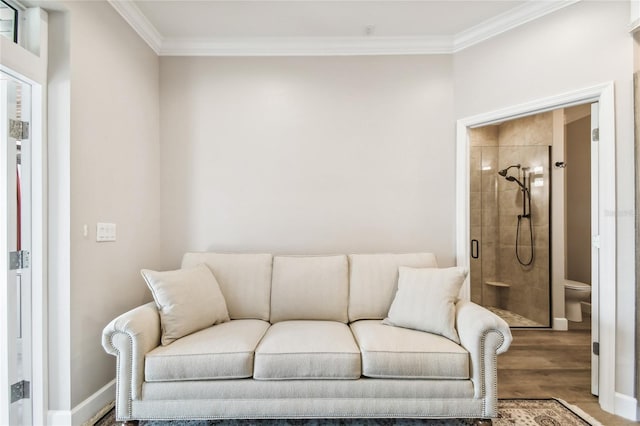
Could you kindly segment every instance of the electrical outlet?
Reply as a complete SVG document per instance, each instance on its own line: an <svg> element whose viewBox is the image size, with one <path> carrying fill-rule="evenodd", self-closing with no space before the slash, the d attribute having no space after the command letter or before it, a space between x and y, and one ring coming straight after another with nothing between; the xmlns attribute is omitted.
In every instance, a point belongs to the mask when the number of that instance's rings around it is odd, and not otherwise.
<svg viewBox="0 0 640 426"><path fill-rule="evenodd" d="M96 228L97 229L96 236L96 242L109 242L116 241L116 224L112 223L97 223Z"/></svg>

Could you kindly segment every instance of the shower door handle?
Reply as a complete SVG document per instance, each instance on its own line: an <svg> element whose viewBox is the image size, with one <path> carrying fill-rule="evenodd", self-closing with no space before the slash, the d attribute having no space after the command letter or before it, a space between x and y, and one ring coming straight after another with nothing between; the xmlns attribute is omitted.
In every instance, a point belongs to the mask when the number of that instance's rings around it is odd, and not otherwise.
<svg viewBox="0 0 640 426"><path fill-rule="evenodd" d="M472 239L471 242L471 257L474 259L478 259L479 257L479 241L475 239Z"/></svg>

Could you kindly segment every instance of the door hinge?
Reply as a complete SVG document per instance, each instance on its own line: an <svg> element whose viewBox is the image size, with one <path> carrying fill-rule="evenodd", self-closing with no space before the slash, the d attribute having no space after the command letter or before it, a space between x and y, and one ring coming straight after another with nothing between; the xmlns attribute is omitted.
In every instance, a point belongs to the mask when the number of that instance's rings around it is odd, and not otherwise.
<svg viewBox="0 0 640 426"><path fill-rule="evenodd" d="M592 130L592 140L598 142L599 140L599 128L596 128Z"/></svg>
<svg viewBox="0 0 640 426"><path fill-rule="evenodd" d="M22 121L10 119L9 122L9 133L11 137L17 140L25 140L29 139L29 122Z"/></svg>
<svg viewBox="0 0 640 426"><path fill-rule="evenodd" d="M599 342L593 342L592 344L592 348L593 354L599 356Z"/></svg>
<svg viewBox="0 0 640 426"><path fill-rule="evenodd" d="M9 270L25 269L29 267L30 263L30 252L25 250L9 252Z"/></svg>
<svg viewBox="0 0 640 426"><path fill-rule="evenodd" d="M592 236L592 246L599 249L600 247L600 235L596 235Z"/></svg>
<svg viewBox="0 0 640 426"><path fill-rule="evenodd" d="M22 399L26 399L30 398L30 382L24 380L14 384L10 386L11 402L12 403L16 402Z"/></svg>

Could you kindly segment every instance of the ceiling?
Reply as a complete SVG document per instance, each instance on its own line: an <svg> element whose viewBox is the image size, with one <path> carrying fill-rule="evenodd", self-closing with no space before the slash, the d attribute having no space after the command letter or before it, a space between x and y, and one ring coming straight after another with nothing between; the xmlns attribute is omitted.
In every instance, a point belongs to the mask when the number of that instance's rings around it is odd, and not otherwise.
<svg viewBox="0 0 640 426"><path fill-rule="evenodd" d="M391 0L293 0L283 1L261 0L179 0L110 0L111 4L159 55L174 56L178 55L237 56L291 55L411 54L434 54L455 52L574 3L577 0L501 0L497 1L473 0L415 0L411 1Z"/></svg>

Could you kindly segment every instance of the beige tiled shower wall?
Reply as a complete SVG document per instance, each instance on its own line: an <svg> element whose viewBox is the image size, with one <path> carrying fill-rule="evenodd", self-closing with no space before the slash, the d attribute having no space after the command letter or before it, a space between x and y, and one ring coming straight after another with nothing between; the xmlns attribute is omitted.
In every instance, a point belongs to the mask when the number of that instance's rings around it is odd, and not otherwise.
<svg viewBox="0 0 640 426"><path fill-rule="evenodd" d="M480 240L480 258L471 261L471 292L472 300L485 306L495 306L518 314L544 325L549 326L550 295L549 290L549 206L550 193L549 164L549 148L553 139L552 113L544 113L495 125L471 130L471 238ZM523 195L518 185L499 176L498 171L516 163L531 169L531 217L533 228L533 263L529 266L522 266L516 258L516 239L518 215L522 214ZM531 255L529 226L528 219L521 219L518 253L523 261L527 262ZM523 172L513 167L508 173L523 181ZM487 285L488 280L509 284L510 288ZM533 173L534 168L542 166L542 172ZM532 184L537 179L541 182L541 187Z"/></svg>

